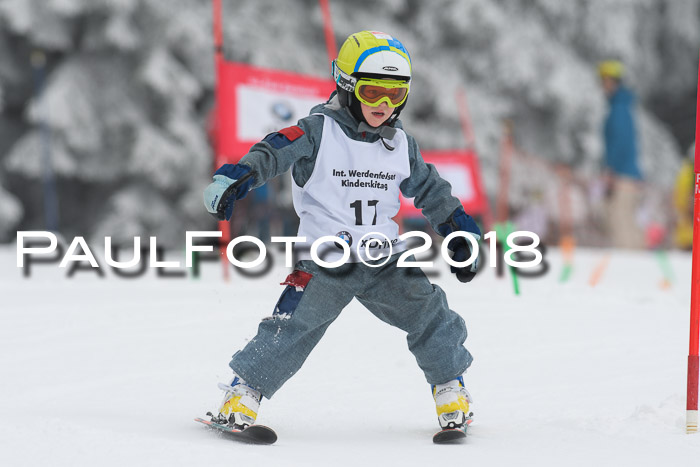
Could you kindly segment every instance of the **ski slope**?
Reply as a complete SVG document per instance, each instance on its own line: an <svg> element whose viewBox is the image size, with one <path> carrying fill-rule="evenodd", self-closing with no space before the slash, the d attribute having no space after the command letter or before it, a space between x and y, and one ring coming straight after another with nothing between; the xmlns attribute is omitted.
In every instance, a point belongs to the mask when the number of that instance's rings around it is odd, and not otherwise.
<svg viewBox="0 0 700 467"><path fill-rule="evenodd" d="M465 379L474 400L475 422L465 445L435 446L430 441L438 426L429 389L406 346L402 332L383 324L355 301L342 313L300 371L271 401L264 400L258 421L276 429L280 439L274 446L250 446L220 438L191 419L217 407L222 395L216 384L229 378L229 356L254 335L259 319L271 313L287 271L278 257L273 271L259 279L246 279L233 271L230 283L223 281L219 264L205 264L201 279L161 279L152 270L141 279L120 279L107 269L103 279L84 271L69 279L56 264L35 266L31 278L22 278L12 247L0 248L0 463L5 466L182 466L375 466L469 465L474 466L700 466L700 435L686 435L684 428L690 285L690 254L671 253L675 282L671 289L661 289L661 271L652 253L612 251L610 263L597 287L587 285L590 273L607 252L600 250L577 250L571 280L560 285L561 258L554 248L546 256L552 271L541 279L521 279L521 296L514 296L509 279L499 279L487 268L471 284L460 284L440 266L441 276L433 280L446 290L451 306L465 318L470 334L466 344L476 358Z"/></svg>

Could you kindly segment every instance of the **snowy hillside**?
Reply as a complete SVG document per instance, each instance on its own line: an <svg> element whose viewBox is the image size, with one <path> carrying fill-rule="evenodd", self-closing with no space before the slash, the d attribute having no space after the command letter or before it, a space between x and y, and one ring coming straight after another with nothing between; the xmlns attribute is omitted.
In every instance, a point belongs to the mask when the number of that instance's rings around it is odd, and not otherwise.
<svg viewBox="0 0 700 467"><path fill-rule="evenodd" d="M277 429L280 441L271 447L240 445L211 433L191 420L216 407L221 397L215 384L228 378L228 357L255 333L257 322L271 311L287 271L279 266L261 279L244 279L235 271L229 284L222 281L219 264L207 264L200 279L159 279L152 273L139 280L118 279L108 270L103 280L86 271L69 280L56 265L37 265L26 279L16 267L14 249L0 249L0 371L0 457L6 466L140 466L165 465L336 466L413 465L532 466L697 466L700 459L700 435L685 435L684 427L690 269L690 256L681 253L670 255L676 284L664 290L654 254L613 251L609 266L596 288L588 286L590 273L607 252L600 250L577 250L573 276L567 284L557 282L562 265L556 249L546 254L552 271L541 279L521 280L522 296L514 296L508 280L499 280L487 269L471 284L461 284L442 270L436 281L446 290L450 305L466 319L470 334L467 344L476 359L465 380L474 398L476 418L466 444L455 446L434 446L429 439L438 426L430 393L399 331L381 323L354 301L331 327L304 367L272 400L263 401L259 421Z"/></svg>

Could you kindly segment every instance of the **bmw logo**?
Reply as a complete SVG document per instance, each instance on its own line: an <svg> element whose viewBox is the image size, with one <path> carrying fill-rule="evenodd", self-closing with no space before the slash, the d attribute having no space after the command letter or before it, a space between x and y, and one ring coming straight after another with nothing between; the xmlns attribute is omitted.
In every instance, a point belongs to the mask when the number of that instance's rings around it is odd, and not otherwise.
<svg viewBox="0 0 700 467"><path fill-rule="evenodd" d="M348 246L352 246L353 239L350 233L346 231L342 231L338 233L335 235L345 241L348 245ZM342 248L341 246L336 244L336 245L339 249L343 249Z"/></svg>
<svg viewBox="0 0 700 467"><path fill-rule="evenodd" d="M278 101L272 105L271 109L273 114L282 121L286 121L292 119L293 115L293 111L291 107L288 103L282 101Z"/></svg>

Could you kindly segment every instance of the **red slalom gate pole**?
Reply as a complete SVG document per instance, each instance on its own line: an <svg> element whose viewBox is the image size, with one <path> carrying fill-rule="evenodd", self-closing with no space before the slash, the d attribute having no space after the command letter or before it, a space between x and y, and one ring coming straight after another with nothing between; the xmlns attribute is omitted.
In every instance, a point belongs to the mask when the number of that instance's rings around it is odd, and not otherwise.
<svg viewBox="0 0 700 467"><path fill-rule="evenodd" d="M215 113L216 128L214 145L215 153L215 163L217 168L225 163L221 146L221 139L224 129L222 89L223 89L223 75L222 70L224 65L223 46L222 9L222 0L213 0L213 31L215 51L216 84L215 91L216 102ZM219 229L222 233L220 252L222 259L222 270L225 281L229 281L229 269L226 254L226 246L230 240L230 225L228 221L222 221L218 223Z"/></svg>
<svg viewBox="0 0 700 467"><path fill-rule="evenodd" d="M512 162L513 145L512 136L512 122L506 121L503 128L503 139L501 145L500 163L499 172L500 188L497 203L497 222L506 223L509 218L509 194L510 174Z"/></svg>
<svg viewBox="0 0 700 467"><path fill-rule="evenodd" d="M467 146L467 150L473 154L474 162L474 168L479 175L481 174L479 158L476 148L475 138L467 103L467 98L465 90L460 87L457 92L456 96L457 100L463 134ZM492 226L493 222L491 207L487 195L485 201L486 207L483 216L483 222L486 228L490 230ZM483 184L480 175L476 180L479 185ZM479 186L481 193L486 193L483 186Z"/></svg>
<svg viewBox="0 0 700 467"><path fill-rule="evenodd" d="M699 372L699 358L698 354L700 329L700 146L696 143L695 150L695 162L694 166L695 176L693 240L692 257L691 309L690 318L690 332L688 366L687 394L686 433L698 433L698 394ZM696 119L696 142L700 135L700 69L699 67L697 96Z"/></svg>
<svg viewBox="0 0 700 467"><path fill-rule="evenodd" d="M337 57L337 47L333 30L330 9L329 0L319 0L320 7L322 12L324 24L324 30L327 52L330 63Z"/></svg>

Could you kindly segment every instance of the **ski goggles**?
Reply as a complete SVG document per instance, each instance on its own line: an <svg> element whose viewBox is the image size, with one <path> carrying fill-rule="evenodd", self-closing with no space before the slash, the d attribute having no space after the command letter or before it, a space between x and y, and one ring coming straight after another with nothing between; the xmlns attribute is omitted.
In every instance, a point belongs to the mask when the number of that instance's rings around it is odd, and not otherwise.
<svg viewBox="0 0 700 467"><path fill-rule="evenodd" d="M386 102L389 107L394 108L398 107L406 101L409 91L410 84L406 81L365 78L361 78L357 80L354 89L354 94L359 101L369 106L375 107L379 106L382 102Z"/></svg>

